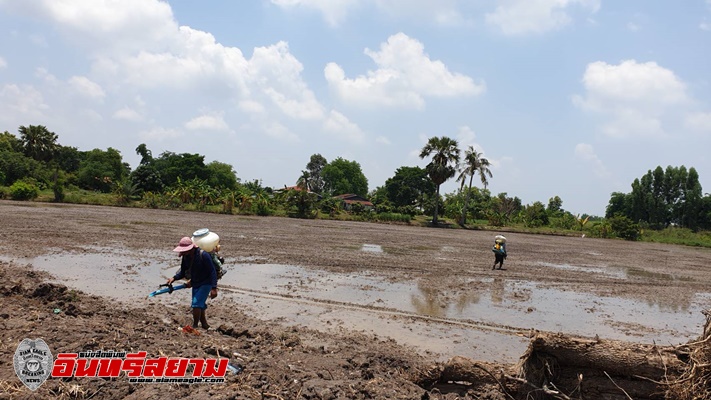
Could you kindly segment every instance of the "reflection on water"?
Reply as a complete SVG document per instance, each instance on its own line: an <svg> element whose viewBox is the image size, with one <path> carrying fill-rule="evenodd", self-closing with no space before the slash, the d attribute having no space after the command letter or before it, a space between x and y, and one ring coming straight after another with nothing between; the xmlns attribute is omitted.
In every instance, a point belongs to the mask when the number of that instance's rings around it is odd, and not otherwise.
<svg viewBox="0 0 711 400"><path fill-rule="evenodd" d="M589 273L602 274L621 279L638 278L650 280L677 281L693 281L693 279L679 275L673 274L650 271L635 267L629 267L616 265L606 266L576 266L568 264L557 264L541 262L537 264L547 267L564 270Z"/></svg>
<svg viewBox="0 0 711 400"><path fill-rule="evenodd" d="M445 299L440 298L438 291L424 285L421 283L417 285L420 293L411 295L411 303L416 313L423 315L437 317L443 317L446 313L445 309L447 305Z"/></svg>
<svg viewBox="0 0 711 400"><path fill-rule="evenodd" d="M602 274L622 280L639 279L647 281L653 281L672 282L679 281L683 282L688 281L693 281L693 278L685 277L680 275L650 271L635 267L629 267L617 265L606 266L575 266L567 264L560 264L544 263L542 262L538 265L564 270L597 274ZM651 307L658 307L662 310L675 312L682 311L689 311L697 293L681 291L674 287L658 286L648 292L634 293L634 296Z"/></svg>
<svg viewBox="0 0 711 400"><path fill-rule="evenodd" d="M467 291L459 294L453 299L449 298L446 294L431 287L427 284L425 280L420 280L417 285L418 293L411 295L411 303L414 312L420 315L435 317L447 317L453 313L461 313L468 307L479 302L481 296L478 291Z"/></svg>
<svg viewBox="0 0 711 400"><path fill-rule="evenodd" d="M497 277L498 278L494 278L492 283L490 286L491 302L498 305L502 304L504 299L505 289L505 280Z"/></svg>
<svg viewBox="0 0 711 400"><path fill-rule="evenodd" d="M645 329L633 332L636 341L674 343L697 337L701 327L700 313L711 300L710 293L675 293L679 289L655 286L635 299L611 296L601 297L592 293L571 291L564 287L544 287L532 282L507 279L503 276L470 281L471 290L457 293L435 291L425 280L398 282L387 281L383 277L358 273L334 273L295 266L270 264L238 264L228 259L228 272L220 282L223 287L237 290L236 299L250 305L258 297L275 305L264 312L277 312L282 302L326 305L346 311L338 313L340 320L355 322L352 312L378 310L382 312L411 314L460 321L509 326L526 330L531 328L547 331L559 331L587 336L599 335L611 339L625 339L629 335L624 326L637 326ZM68 286L91 294L111 296L123 300L133 300L137 297L145 297L177 269L177 258L165 252L150 254L125 253L117 251L98 251L93 253L45 255L29 260L34 267L51 273ZM672 304L666 304L660 299L671 299ZM299 318L286 314L285 318ZM666 279L658 276L653 275L654 279ZM615 321L625 321L623 326Z"/></svg>

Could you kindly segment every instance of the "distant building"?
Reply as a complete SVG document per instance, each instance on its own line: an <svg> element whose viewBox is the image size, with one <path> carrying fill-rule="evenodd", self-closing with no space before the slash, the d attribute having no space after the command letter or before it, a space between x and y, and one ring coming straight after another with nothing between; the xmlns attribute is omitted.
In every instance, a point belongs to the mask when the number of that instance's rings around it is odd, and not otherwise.
<svg viewBox="0 0 711 400"><path fill-rule="evenodd" d="M284 186L284 188L280 189L277 190L281 191L285 191L292 190L302 191L305 189L299 186ZM310 190L306 189L307 192L310 193L314 193Z"/></svg>
<svg viewBox="0 0 711 400"><path fill-rule="evenodd" d="M368 210L373 209L374 205L370 201L363 197L356 194L344 194L333 197L340 200L342 204L342 209L346 211L350 211L353 204L362 204L365 209Z"/></svg>
<svg viewBox="0 0 711 400"><path fill-rule="evenodd" d="M284 186L284 188L278 189L275 191L280 192L288 192L289 190L304 191L304 188L303 188L299 186ZM318 200L322 200L322 195L312 191L310 189L306 188L306 193L311 193L316 195Z"/></svg>

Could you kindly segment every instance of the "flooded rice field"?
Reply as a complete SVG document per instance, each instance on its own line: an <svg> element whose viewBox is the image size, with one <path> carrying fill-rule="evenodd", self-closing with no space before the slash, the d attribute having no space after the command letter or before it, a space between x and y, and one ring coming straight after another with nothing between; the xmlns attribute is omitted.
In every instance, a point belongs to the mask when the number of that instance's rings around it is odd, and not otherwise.
<svg viewBox="0 0 711 400"><path fill-rule="evenodd" d="M509 255L503 270L491 270L493 232L330 221L226 216L164 211L67 206L29 206L12 203L0 209L10 224L2 233L6 251L0 254L0 260L50 273L56 281L83 292L138 306L156 302L184 307L190 303L188 289L147 299L147 295L177 271L180 262L172 249L180 238L204 226L219 234L228 272L220 282L220 296L208 304L223 311L233 309L260 319L329 332L360 332L390 339L440 361L458 355L485 361L514 363L526 348L531 331L541 331L667 345L679 344L699 336L703 322L701 311L711 306L711 252L705 249L623 241L507 233Z"/></svg>

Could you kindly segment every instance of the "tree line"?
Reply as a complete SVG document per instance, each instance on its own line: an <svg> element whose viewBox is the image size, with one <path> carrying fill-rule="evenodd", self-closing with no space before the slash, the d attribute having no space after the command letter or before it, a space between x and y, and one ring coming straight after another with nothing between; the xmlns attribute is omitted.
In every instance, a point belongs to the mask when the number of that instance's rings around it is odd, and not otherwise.
<svg viewBox="0 0 711 400"><path fill-rule="evenodd" d="M165 151L156 157L145 144L139 144L134 151L142 158L134 171L124 162L119 151L113 148L84 151L58 143L58 135L41 125L19 126L17 137L6 131L0 134L0 187L0 196L27 200L36 197L39 190L52 189L54 201L63 202L67 191L83 190L114 195L118 205L137 201L142 206L206 210L218 208L220 212L237 212L271 215L280 210L291 216L313 218L320 212L334 217L344 210L333 196L354 193L375 205L370 210L356 204L349 212L361 218L406 221L419 215L433 216L429 223L438 226L440 215L466 227L469 221L484 221L495 226L518 224L527 227L587 231L591 236L636 239L643 228L660 229L670 226L679 226L694 230L711 229L711 197L703 195L697 171L683 167L659 167L633 182L631 193L612 193L604 219L587 215L575 215L563 209L563 201L557 196L550 197L547 205L539 201L524 206L518 197L510 197L507 193L491 194L487 187L493 177L489 160L471 146L462 153L456 140L444 136L430 138L421 150L420 158L428 160L426 167L402 166L381 186L369 191L368 182L358 162L339 158L329 161L320 154L313 154L291 188L264 188L260 181L242 182L231 165L217 161L206 163L203 155ZM453 178L460 184L458 190L442 195L439 190L442 184ZM473 185L476 175L482 188Z"/></svg>
<svg viewBox="0 0 711 400"><path fill-rule="evenodd" d="M643 177L633 180L631 193L613 192L606 210L606 218L610 218L622 216L642 224L652 229L661 229L671 226L679 226L696 231L700 229L707 230L711 229L711 194L704 195L697 170L692 167L687 170L685 166L675 167L669 166L665 169L658 165L654 170L649 170Z"/></svg>

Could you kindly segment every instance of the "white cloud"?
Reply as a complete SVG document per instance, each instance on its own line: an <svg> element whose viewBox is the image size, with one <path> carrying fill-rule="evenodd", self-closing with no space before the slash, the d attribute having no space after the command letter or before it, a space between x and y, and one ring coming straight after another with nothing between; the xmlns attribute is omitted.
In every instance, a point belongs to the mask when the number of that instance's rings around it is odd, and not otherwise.
<svg viewBox="0 0 711 400"><path fill-rule="evenodd" d="M9 121L14 121L24 119L32 121L44 119L44 112L49 110L49 106L45 103L44 97L41 92L32 86L28 85L19 86L14 84L6 84L0 91L0 104L3 104L0 108L0 120Z"/></svg>
<svg viewBox="0 0 711 400"><path fill-rule="evenodd" d="M129 107L123 107L113 113L112 118L120 120L124 120L134 122L139 122L143 120L141 114L134 110Z"/></svg>
<svg viewBox="0 0 711 400"><path fill-rule="evenodd" d="M699 24L699 28L702 30L707 31L711 31L711 24L704 20L704 21Z"/></svg>
<svg viewBox="0 0 711 400"><path fill-rule="evenodd" d="M348 141L358 143L363 142L365 136L361 129L355 124L350 121L344 115L337 111L332 110L328 118L324 122L324 131L335 134L338 138L342 138Z"/></svg>
<svg viewBox="0 0 711 400"><path fill-rule="evenodd" d="M160 48L163 41L172 36L177 27L169 3L161 1L127 0L118 1L112 0L26 0L21 2L13 2L8 6L35 16L49 18L57 25L62 33L100 53L120 50L125 52L151 48L152 45L158 45L154 49Z"/></svg>
<svg viewBox="0 0 711 400"><path fill-rule="evenodd" d="M0 57L0 68L4 68L8 65L4 58Z"/></svg>
<svg viewBox="0 0 711 400"><path fill-rule="evenodd" d="M627 60L617 65L611 65L600 61L589 64L582 81L589 93L598 97L594 100L633 102L648 100L666 105L674 104L686 100L686 86L671 70L661 67L654 62L638 63L634 60ZM597 103L598 107L603 105Z"/></svg>
<svg viewBox="0 0 711 400"><path fill-rule="evenodd" d="M451 73L441 61L431 60L425 52L422 43L401 33L389 37L387 43L382 43L379 51L365 50L365 54L372 58L379 68L368 72L367 76L362 75L354 79L346 79L344 70L338 65L332 62L325 67L324 74L329 84L343 101L366 106L396 106L422 109L426 103L424 97L450 97L478 95L485 91L485 83L476 84L470 77L457 73Z"/></svg>
<svg viewBox="0 0 711 400"><path fill-rule="evenodd" d="M99 96L106 91L116 96L158 91L180 98L189 93L209 91L212 101L233 102L239 111L273 120L287 118L325 123L328 115L302 76L303 66L290 50L286 42L255 48L251 58L247 60L239 48L219 44L212 34L185 26L178 26L168 3L155 0L128 0L120 2L111 0L56 0L29 0L8 7L46 20L72 41L86 48L88 57L92 64L91 72L92 82L84 78L73 78L70 83L85 95ZM60 88L61 83L49 71L38 71L44 80ZM264 130L280 137L296 138L293 133L284 133L276 125ZM114 118L136 120L138 116L126 110L113 113ZM191 126L213 122L204 120L192 121ZM331 7L332 1L322 2L323 7Z"/></svg>
<svg viewBox="0 0 711 400"><path fill-rule="evenodd" d="M150 88L167 87L183 90L199 87L221 87L227 96L248 94L245 78L249 75L247 62L238 48L224 46L216 42L214 36L208 33L183 26L173 32L173 36L162 42L163 46L168 47L167 51L153 51L145 50L128 54L118 52L103 55L97 58L93 66L95 74L104 76L106 80L123 81L138 88Z"/></svg>
<svg viewBox="0 0 711 400"><path fill-rule="evenodd" d="M637 32L641 30L641 27L637 24L633 22L629 22L627 25L627 29L632 32Z"/></svg>
<svg viewBox="0 0 711 400"><path fill-rule="evenodd" d="M504 4L497 7L493 13L487 13L485 17L488 24L495 26L507 35L515 35L531 33L541 33L562 28L572 23L572 18L567 11L572 6L578 5L592 13L597 12L600 6L600 0L509 0L503 2Z"/></svg>
<svg viewBox="0 0 711 400"><path fill-rule="evenodd" d="M458 130L456 137L460 148L464 149L471 145L480 150L480 146L475 142L476 135L474 131L468 126L461 126Z"/></svg>
<svg viewBox="0 0 711 400"><path fill-rule="evenodd" d="M212 115L208 114L204 114L199 116L192 119L185 124L185 128L191 130L202 130L225 131L229 130L229 128L222 115L223 114L216 114Z"/></svg>
<svg viewBox="0 0 711 400"><path fill-rule="evenodd" d="M591 165L596 176L600 178L604 178L610 175L607 169L603 163L598 157L594 150L593 146L589 144L584 143L580 143L575 146L574 153L577 158L590 165Z"/></svg>
<svg viewBox="0 0 711 400"><path fill-rule="evenodd" d="M685 84L672 71L658 65L654 62L638 63L634 60L627 60L615 66L600 61L588 64L582 80L586 95L573 97L574 104L583 110L607 117L609 121L603 130L606 135L616 137L641 136L658 136L664 134L664 121L689 102Z"/></svg>
<svg viewBox="0 0 711 400"><path fill-rule="evenodd" d="M68 81L68 83L72 89L81 95L87 97L95 99L102 99L105 97L105 93L100 85L83 76L72 76Z"/></svg>
<svg viewBox="0 0 711 400"><path fill-rule="evenodd" d="M289 51L288 43L282 41L272 46L256 48L250 61L249 68L250 73L259 78L254 80L255 84L261 88L262 92L288 116L299 119L319 119L324 117L324 110L301 76L303 66Z"/></svg>

